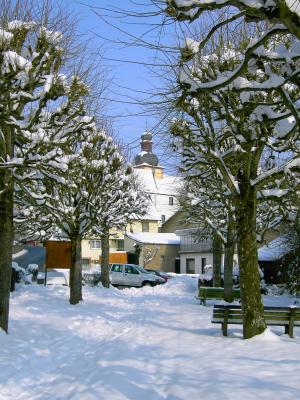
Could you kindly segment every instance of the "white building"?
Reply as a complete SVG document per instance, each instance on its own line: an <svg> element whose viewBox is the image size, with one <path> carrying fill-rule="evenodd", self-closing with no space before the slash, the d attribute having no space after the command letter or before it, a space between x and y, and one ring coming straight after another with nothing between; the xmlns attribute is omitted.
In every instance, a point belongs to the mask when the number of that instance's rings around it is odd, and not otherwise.
<svg viewBox="0 0 300 400"><path fill-rule="evenodd" d="M180 236L180 247L179 251L180 257L180 272L182 273L201 274L205 273L205 267L209 265L213 265L212 239L198 241L196 236L197 228L187 228L189 229L176 230L176 235ZM234 255L234 266L238 265L238 257L236 253ZM224 255L223 253L221 265L224 265Z"/></svg>
<svg viewBox="0 0 300 400"><path fill-rule="evenodd" d="M179 201L178 201L180 189L182 182L181 178L164 174L164 167L158 165L158 158L152 151L152 134L146 131L141 137L141 150L134 160L134 167L139 180L143 189L151 198L151 205L147 215L143 217L143 220L148 219L158 221L158 228L157 233L162 225L179 210Z"/></svg>

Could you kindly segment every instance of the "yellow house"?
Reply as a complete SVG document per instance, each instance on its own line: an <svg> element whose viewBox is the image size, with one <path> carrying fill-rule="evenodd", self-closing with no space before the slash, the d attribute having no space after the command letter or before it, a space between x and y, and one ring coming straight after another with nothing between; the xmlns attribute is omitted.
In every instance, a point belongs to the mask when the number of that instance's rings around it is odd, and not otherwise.
<svg viewBox="0 0 300 400"><path fill-rule="evenodd" d="M173 233L148 233L141 232L137 233L127 233L125 236L125 247L129 253L136 255L135 263L137 263L145 268L162 270L166 272L175 272L176 268L176 263L179 257L180 237Z"/></svg>
<svg viewBox="0 0 300 400"><path fill-rule="evenodd" d="M145 219L141 220L134 220L128 224L124 232L116 230L112 230L110 236L110 253L116 254L120 253L120 255L125 252L124 249L124 236L126 232L150 232L154 233L158 231L159 222L156 220ZM82 259L83 267L87 268L91 266L96 265L100 263L101 251L101 239L96 237L92 237L88 239L83 239L81 245L82 255Z"/></svg>

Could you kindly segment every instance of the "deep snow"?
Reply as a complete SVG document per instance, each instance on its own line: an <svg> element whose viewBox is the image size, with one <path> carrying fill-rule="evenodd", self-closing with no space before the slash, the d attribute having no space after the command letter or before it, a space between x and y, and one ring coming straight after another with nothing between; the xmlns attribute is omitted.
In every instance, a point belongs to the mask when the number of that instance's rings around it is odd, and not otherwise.
<svg viewBox="0 0 300 400"><path fill-rule="evenodd" d="M68 304L69 287L59 286L18 285L11 299L10 324L9 336L0 332L0 400L7 400L59 400L100 400L104 399L181 400L213 400L258 399L287 400L299 398L300 382L300 329L296 327L294 340L283 334L284 328L276 327L251 340L242 340L241 326L229 326L229 338L222 337L220 326L211 324L212 302L206 307L200 306L194 297L197 280L187 276L178 276L162 286L125 290L84 287L84 301L75 307ZM293 304L294 299L286 296L269 296L264 298L267 304Z"/></svg>

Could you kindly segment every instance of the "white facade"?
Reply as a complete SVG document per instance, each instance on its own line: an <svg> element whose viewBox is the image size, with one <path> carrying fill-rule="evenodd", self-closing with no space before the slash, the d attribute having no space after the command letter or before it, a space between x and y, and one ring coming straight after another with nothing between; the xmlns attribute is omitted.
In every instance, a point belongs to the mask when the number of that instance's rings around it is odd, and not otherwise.
<svg viewBox="0 0 300 400"><path fill-rule="evenodd" d="M180 177L168 176L156 177L154 172L150 169L142 169L136 169L136 173L143 189L151 198L151 204L148 213L141 218L145 219L154 219L159 221L159 226L175 214L179 209L179 202L178 198L182 181Z"/></svg>
<svg viewBox="0 0 300 400"><path fill-rule="evenodd" d="M195 228L190 228L176 231L176 233L180 238L180 248L179 252L180 256L180 273L202 274L206 272L205 267L213 264L212 242L210 239L201 242L197 242L194 236L198 229ZM236 253L234 255L234 266L238 264L238 257ZM224 255L223 253L221 264L224 265Z"/></svg>

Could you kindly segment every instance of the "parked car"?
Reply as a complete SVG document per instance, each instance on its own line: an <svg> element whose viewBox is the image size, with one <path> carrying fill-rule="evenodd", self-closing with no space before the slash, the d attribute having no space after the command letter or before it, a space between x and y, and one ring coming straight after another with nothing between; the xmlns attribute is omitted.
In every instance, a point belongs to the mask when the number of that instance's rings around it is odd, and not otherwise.
<svg viewBox="0 0 300 400"><path fill-rule="evenodd" d="M117 286L132 286L136 287L149 286L154 286L158 284L162 284L166 282L163 278L154 274L150 273L140 266L133 264L112 264L110 270L110 280L112 285Z"/></svg>
<svg viewBox="0 0 300 400"><path fill-rule="evenodd" d="M156 275L162 278L166 281L169 279L170 279L171 276L167 274L163 271L154 269L150 269L146 268L146 272L147 271L152 274Z"/></svg>
<svg viewBox="0 0 300 400"><path fill-rule="evenodd" d="M212 266L208 265L206 269L205 270L205 274L200 274L198 278L198 288L205 286L208 287L212 287L213 285ZM239 286L239 280L240 278L239 267L234 265L232 274L233 286ZM264 293L263 284L263 280L264 276L262 270L258 267L261 283L261 292ZM224 267L222 267L221 272L221 286L224 287Z"/></svg>
<svg viewBox="0 0 300 400"><path fill-rule="evenodd" d="M204 269L205 274L200 274L198 278L198 288L203 287L201 286L212 287L213 285L213 266L211 265L206 265ZM238 285L239 283L239 267L234 265L232 273L233 285ZM221 286L224 287L224 266L222 266L221 269Z"/></svg>

